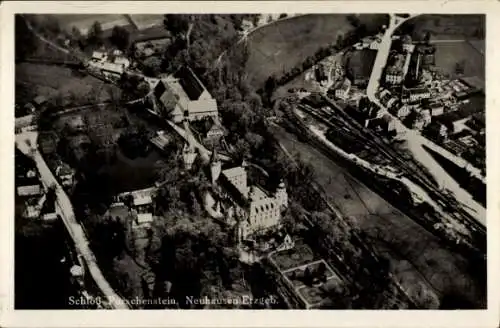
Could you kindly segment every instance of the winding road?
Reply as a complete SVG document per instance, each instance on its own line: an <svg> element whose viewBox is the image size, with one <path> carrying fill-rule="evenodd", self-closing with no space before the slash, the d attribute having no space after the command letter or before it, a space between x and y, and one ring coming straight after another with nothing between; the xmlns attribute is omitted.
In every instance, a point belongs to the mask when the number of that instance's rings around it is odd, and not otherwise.
<svg viewBox="0 0 500 328"><path fill-rule="evenodd" d="M73 207L69 198L53 174L44 160L37 146L38 131L20 133L16 135L16 145L19 150L34 160L41 177L41 181L46 188L56 186L56 212L62 219L75 245L77 251L83 258L93 279L106 298L110 305L115 309L128 309L127 304L116 293L106 280L97 263L95 256L90 248L87 238L81 226L76 220L74 213Z"/></svg>

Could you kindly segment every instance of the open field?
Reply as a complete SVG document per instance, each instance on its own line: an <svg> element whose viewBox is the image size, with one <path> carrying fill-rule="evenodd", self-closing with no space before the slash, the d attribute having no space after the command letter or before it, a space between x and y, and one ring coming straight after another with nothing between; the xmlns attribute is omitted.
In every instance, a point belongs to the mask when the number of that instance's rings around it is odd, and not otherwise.
<svg viewBox="0 0 500 328"><path fill-rule="evenodd" d="M458 15L456 14L433 14L431 15L427 14L425 15L421 15L406 22L401 28L404 28L409 25L414 26L413 36L418 38L422 37L427 31L431 32L431 39L460 39L464 38L469 39L484 39L485 25L486 18L485 15L473 14Z"/></svg>
<svg viewBox="0 0 500 328"><path fill-rule="evenodd" d="M121 14L59 14L53 15L59 22L61 28L65 29L70 30L74 27L80 30L81 34L86 34L94 22L98 21L101 25L103 30L109 29L115 26L124 26L129 25L129 21Z"/></svg>
<svg viewBox="0 0 500 328"><path fill-rule="evenodd" d="M422 281L426 284L426 289L436 289L438 294L458 294L476 307L484 307L486 303L482 279L475 276L474 269L468 261L463 256L445 248L440 242L438 238L413 221L351 175L347 169L338 165L316 149L297 140L295 136L288 133L280 128L275 128L273 132L289 152L300 154L303 161L311 164L316 176L316 180L327 190L329 200L338 207L345 216L354 216L359 223L360 229L371 238L375 248L390 260L391 270L400 281L405 289L411 289L416 279ZM402 264L406 266L405 270L401 270Z"/></svg>
<svg viewBox="0 0 500 328"><path fill-rule="evenodd" d="M16 102L29 102L33 96L42 95L46 97L50 101L60 97L62 106L75 106L93 103L98 103L110 100L112 92L119 99L121 92L117 87L107 84L96 78L60 66L25 63L16 64L15 78L16 92Z"/></svg>
<svg viewBox="0 0 500 328"><path fill-rule="evenodd" d="M163 23L164 15L162 14L130 14L130 16L139 29L141 30L152 27L157 25L161 25L162 27Z"/></svg>
<svg viewBox="0 0 500 328"><path fill-rule="evenodd" d="M485 49L485 41L483 40L468 40L468 43L473 47L479 52L483 55L484 55Z"/></svg>
<svg viewBox="0 0 500 328"><path fill-rule="evenodd" d="M265 80L272 74L280 75L303 62L305 58L314 54L318 49L332 44L336 42L338 34L345 34L353 29L345 14L311 14L277 22L262 28L249 36L248 40L250 55L247 65L247 71L251 82L254 86L261 87ZM368 29L383 25L387 19L386 15L380 14L376 15L360 15L359 19L366 24Z"/></svg>
<svg viewBox="0 0 500 328"><path fill-rule="evenodd" d="M485 63L484 56L475 48L470 43L463 41L465 42L441 43L435 43L436 51L435 56L436 60L435 64L437 69L449 74L453 77L455 77L455 64L464 61L465 63L464 76L477 76L483 79L485 78Z"/></svg>

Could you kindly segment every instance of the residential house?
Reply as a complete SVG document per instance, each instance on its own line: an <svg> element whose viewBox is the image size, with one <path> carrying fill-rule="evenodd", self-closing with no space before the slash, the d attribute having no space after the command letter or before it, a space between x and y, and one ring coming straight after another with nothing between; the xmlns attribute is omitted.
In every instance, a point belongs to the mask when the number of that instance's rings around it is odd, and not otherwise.
<svg viewBox="0 0 500 328"><path fill-rule="evenodd" d="M402 92L402 102L405 103L412 103L419 102L422 100L431 98L430 97L430 91L429 89L425 87L407 88L403 87Z"/></svg>
<svg viewBox="0 0 500 328"><path fill-rule="evenodd" d="M424 128L427 121L427 118L423 115L421 113L417 113L417 115L415 119L412 124L412 129L419 130L419 131L423 129Z"/></svg>
<svg viewBox="0 0 500 328"><path fill-rule="evenodd" d="M385 82L392 85L399 84L400 84L403 82L404 76L402 71L393 71L391 70L385 74Z"/></svg>
<svg viewBox="0 0 500 328"><path fill-rule="evenodd" d="M61 161L58 166L57 166L55 171L56 175L60 182L63 187L69 187L73 186L74 182L74 177L75 173L73 169L67 164Z"/></svg>
<svg viewBox="0 0 500 328"><path fill-rule="evenodd" d="M351 86L351 81L347 78L346 77L343 81L339 81L339 83L335 89L335 98L344 100L348 98L349 93Z"/></svg>
<svg viewBox="0 0 500 328"><path fill-rule="evenodd" d="M405 58L402 54L398 54L390 57L390 62L387 66L385 74L385 83L393 85L402 83L404 79L405 74L404 70L405 66Z"/></svg>
<svg viewBox="0 0 500 328"><path fill-rule="evenodd" d="M395 131L396 127L395 121L393 119L389 114L384 114L381 119L381 126L382 130L386 133L391 133L389 132Z"/></svg>
<svg viewBox="0 0 500 328"><path fill-rule="evenodd" d="M129 68L130 64L131 64L129 59L121 55L120 56L116 56L113 62L118 65L122 65L125 70Z"/></svg>
<svg viewBox="0 0 500 328"><path fill-rule="evenodd" d="M438 116L443 114L444 112L444 103L442 102L434 102L429 105L430 113L431 111L431 116Z"/></svg>
<svg viewBox="0 0 500 328"><path fill-rule="evenodd" d="M424 127L431 123L432 118L431 113L429 109L422 109L420 112L420 114L424 123Z"/></svg>
<svg viewBox="0 0 500 328"><path fill-rule="evenodd" d="M434 121L433 120L426 128L426 135L430 137L432 139L436 140L440 142L444 141L448 136L448 130L444 124Z"/></svg>
<svg viewBox="0 0 500 328"><path fill-rule="evenodd" d="M108 57L108 55L106 51L94 51L92 54L91 61L97 62L106 61L107 61Z"/></svg>
<svg viewBox="0 0 500 328"><path fill-rule="evenodd" d="M130 209L133 219L133 228L149 227L153 221L152 209L153 203L153 197L156 189L153 187L149 188L122 193L117 197L119 201L125 202Z"/></svg>
<svg viewBox="0 0 500 328"><path fill-rule="evenodd" d="M154 97L158 100L155 104L153 111L157 114L163 116L171 116L174 122L179 123L186 119L193 121L202 119L206 117L211 117L215 118L219 115L216 101L210 94L192 70L188 67L182 67L175 75L164 78L158 81L154 89Z"/></svg>
<svg viewBox="0 0 500 328"><path fill-rule="evenodd" d="M218 118L208 117L204 119L197 122L193 122L194 129L199 137L203 144L207 144L212 146L219 143L221 137L224 136L225 132L224 128L220 122Z"/></svg>
<svg viewBox="0 0 500 328"><path fill-rule="evenodd" d="M42 95L37 95L33 100L33 102L37 108L39 108L45 105L48 101L46 97Z"/></svg>
<svg viewBox="0 0 500 328"><path fill-rule="evenodd" d="M411 111L410 107L406 105L401 105L403 106L400 106L391 112L400 119L403 119L409 115Z"/></svg>

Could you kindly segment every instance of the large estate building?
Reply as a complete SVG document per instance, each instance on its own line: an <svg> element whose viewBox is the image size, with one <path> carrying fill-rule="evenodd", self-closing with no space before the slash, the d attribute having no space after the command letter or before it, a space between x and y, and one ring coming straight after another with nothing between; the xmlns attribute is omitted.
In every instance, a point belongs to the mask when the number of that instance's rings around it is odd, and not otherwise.
<svg viewBox="0 0 500 328"><path fill-rule="evenodd" d="M211 96L202 83L195 74L189 67L182 67L176 74L160 79L154 87L153 97L154 95L152 111L161 116L171 116L174 123L179 123L186 119L190 121L194 121L209 117L217 118L218 112L216 100Z"/></svg>
<svg viewBox="0 0 500 328"><path fill-rule="evenodd" d="M213 216L223 220L230 225L235 226L237 235L239 241L247 239L251 236L267 230L280 225L281 213L288 205L288 197L285 185L282 181L273 193L265 190L261 187L256 185L248 186L247 167L245 161L239 166L223 169L214 149L210 162L210 176L213 188L219 192L205 194L205 202Z"/></svg>

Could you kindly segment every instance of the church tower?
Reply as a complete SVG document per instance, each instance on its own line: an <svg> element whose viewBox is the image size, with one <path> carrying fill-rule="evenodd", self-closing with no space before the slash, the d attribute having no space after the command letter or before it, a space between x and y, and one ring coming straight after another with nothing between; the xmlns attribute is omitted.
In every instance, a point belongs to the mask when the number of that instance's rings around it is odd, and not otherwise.
<svg viewBox="0 0 500 328"><path fill-rule="evenodd" d="M216 152L215 146L212 151L211 157L210 160L210 166L211 178L212 184L215 184L219 177L221 172L221 162L217 155L217 150Z"/></svg>
<svg viewBox="0 0 500 328"><path fill-rule="evenodd" d="M187 140L184 144L184 146L182 152L183 159L184 163L186 169L189 170L192 168L192 165L197 155L196 151L194 147L194 142L192 133L190 129L188 120L184 120L183 123L184 128L187 136Z"/></svg>

